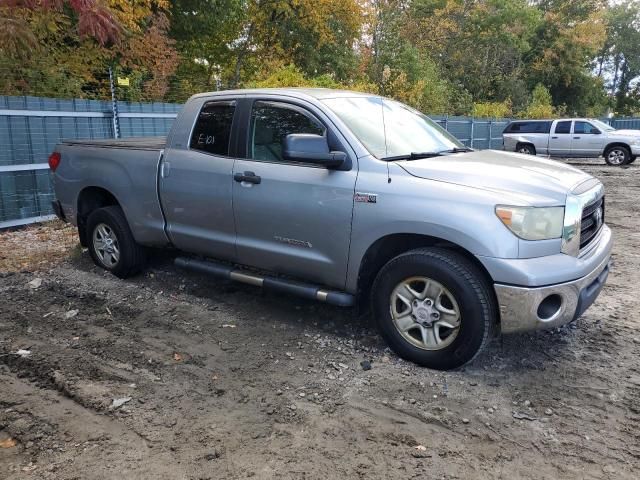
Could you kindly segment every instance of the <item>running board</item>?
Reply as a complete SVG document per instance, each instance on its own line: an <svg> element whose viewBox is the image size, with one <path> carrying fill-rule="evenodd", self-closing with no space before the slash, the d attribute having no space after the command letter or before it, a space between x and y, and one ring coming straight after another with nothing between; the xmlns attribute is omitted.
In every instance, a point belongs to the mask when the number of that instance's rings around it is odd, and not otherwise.
<svg viewBox="0 0 640 480"><path fill-rule="evenodd" d="M345 307L351 307L356 303L353 295L344 292L325 290L315 285L296 282L280 278L265 276L261 276L243 271L224 264L185 257L177 257L174 262L176 266L182 268L223 278L261 287L267 290L286 293L309 299L321 301L333 305Z"/></svg>

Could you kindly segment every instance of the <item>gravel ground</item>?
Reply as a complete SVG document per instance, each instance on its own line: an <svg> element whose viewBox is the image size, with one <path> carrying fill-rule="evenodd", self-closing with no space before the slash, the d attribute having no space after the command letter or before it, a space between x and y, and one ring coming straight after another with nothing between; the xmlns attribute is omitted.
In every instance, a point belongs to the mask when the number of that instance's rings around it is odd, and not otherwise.
<svg viewBox="0 0 640 480"><path fill-rule="evenodd" d="M156 257L142 276L123 282L94 267L87 254L72 248L56 262L2 272L0 283L0 478L97 479L350 478L520 478L543 479L637 478L640 467L640 320L637 286L640 282L640 221L635 209L640 187L640 165L624 169L575 162L604 181L607 188L607 221L615 233L614 268L599 300L576 323L553 331L503 337L493 342L472 364L453 372L436 372L414 366L391 353L364 319L355 319L351 311L266 293L252 287L175 271L167 254ZM5 249L7 234L0 236L0 251ZM371 362L371 370L361 368L364 360ZM14 355L21 348L31 354Z"/></svg>

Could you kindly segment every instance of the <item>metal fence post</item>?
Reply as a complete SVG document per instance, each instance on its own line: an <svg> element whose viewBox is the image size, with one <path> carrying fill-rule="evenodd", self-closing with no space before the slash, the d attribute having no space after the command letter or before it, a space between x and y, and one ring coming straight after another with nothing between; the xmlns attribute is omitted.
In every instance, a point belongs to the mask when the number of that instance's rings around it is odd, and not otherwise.
<svg viewBox="0 0 640 480"><path fill-rule="evenodd" d="M448 130L448 114L446 114L444 120L444 128L447 132Z"/></svg>
<svg viewBox="0 0 640 480"><path fill-rule="evenodd" d="M470 147L473 148L474 144L474 124L475 122L473 116L470 121Z"/></svg>
<svg viewBox="0 0 640 480"><path fill-rule="evenodd" d="M488 126L488 137L489 135L488 149L491 149L492 147L492 121L493 120L489 119Z"/></svg>
<svg viewBox="0 0 640 480"><path fill-rule="evenodd" d="M119 139L120 137L119 119L118 114L118 109L115 88L114 80L113 75L113 71L112 67L109 67L109 76L111 93L112 105L112 117L114 134L114 138Z"/></svg>

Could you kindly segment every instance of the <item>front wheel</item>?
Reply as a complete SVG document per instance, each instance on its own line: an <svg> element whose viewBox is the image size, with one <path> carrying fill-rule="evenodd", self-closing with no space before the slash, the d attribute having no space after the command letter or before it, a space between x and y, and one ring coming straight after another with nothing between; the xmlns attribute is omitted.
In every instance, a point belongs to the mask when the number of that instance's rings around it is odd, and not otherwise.
<svg viewBox="0 0 640 480"><path fill-rule="evenodd" d="M608 165L615 166L619 166L627 164L631 161L631 155L629 149L623 146L615 146L608 149L604 154L605 161Z"/></svg>
<svg viewBox="0 0 640 480"><path fill-rule="evenodd" d="M497 319L495 301L488 282L478 268L463 256L455 252L438 248L422 248L402 254L388 262L380 271L375 280L372 291L373 310L379 330L389 345L399 356L425 367L443 370L459 367L472 360L488 341L490 332Z"/></svg>
<svg viewBox="0 0 640 480"><path fill-rule="evenodd" d="M86 236L89 252L95 264L109 271L120 278L127 278L138 272L144 264L145 254L143 247L137 244L134 239L123 211L119 206L107 206L94 211L88 216Z"/></svg>

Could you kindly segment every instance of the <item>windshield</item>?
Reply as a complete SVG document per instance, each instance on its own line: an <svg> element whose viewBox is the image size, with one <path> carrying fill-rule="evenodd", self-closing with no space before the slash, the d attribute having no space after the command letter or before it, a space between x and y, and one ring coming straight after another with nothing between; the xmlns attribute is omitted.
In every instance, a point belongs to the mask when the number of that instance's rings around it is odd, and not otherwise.
<svg viewBox="0 0 640 480"><path fill-rule="evenodd" d="M594 119L590 121L599 129L603 131L612 131L616 130L616 129L599 120Z"/></svg>
<svg viewBox="0 0 640 480"><path fill-rule="evenodd" d="M419 112L399 102L378 97L326 98L323 101L349 128L373 156L380 159L385 159L395 157L409 157L413 154L429 152L434 153L442 153L466 148L458 140L426 116Z"/></svg>

